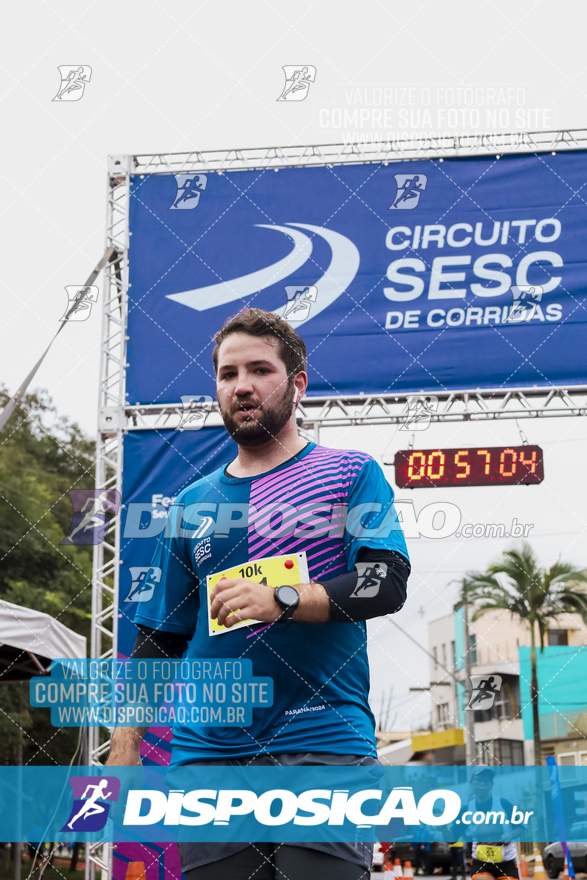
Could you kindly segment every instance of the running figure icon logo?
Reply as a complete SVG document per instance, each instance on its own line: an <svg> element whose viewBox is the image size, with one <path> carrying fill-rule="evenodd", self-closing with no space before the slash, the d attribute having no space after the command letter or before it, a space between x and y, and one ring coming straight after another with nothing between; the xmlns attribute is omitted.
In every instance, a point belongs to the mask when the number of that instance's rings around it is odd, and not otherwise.
<svg viewBox="0 0 587 880"><path fill-rule="evenodd" d="M438 398L433 395L426 395L424 396L410 396L407 400L407 411L399 429L401 431L421 431L426 429L430 424L432 416L438 411Z"/></svg>
<svg viewBox="0 0 587 880"><path fill-rule="evenodd" d="M311 65L304 66L286 65L281 68L284 72L286 81L282 92L277 101L284 102L299 102L305 100L309 92L310 84L314 82L316 77L316 68Z"/></svg>
<svg viewBox="0 0 587 880"><path fill-rule="evenodd" d="M368 564L364 563L356 563L355 567L359 575L356 586L351 594L351 598L373 598L378 594L381 584L381 579L385 578L387 574L387 563Z"/></svg>
<svg viewBox="0 0 587 880"><path fill-rule="evenodd" d="M65 321L79 322L87 320L90 315L93 304L97 302L98 296L98 286L65 286L68 299L68 303L64 314L60 320Z"/></svg>
<svg viewBox="0 0 587 880"><path fill-rule="evenodd" d="M495 674L490 675L473 675L469 677L472 685L472 697L467 707L468 709L483 710L489 709L493 706L496 696L500 693L502 685L502 676Z"/></svg>
<svg viewBox="0 0 587 880"><path fill-rule="evenodd" d="M422 193L426 190L427 182L427 175L421 174L395 174L394 178L396 182L397 191L394 200L389 209L407 210L414 209L418 204Z"/></svg>
<svg viewBox="0 0 587 880"><path fill-rule="evenodd" d="M117 802L120 790L120 779L108 776L104 777L78 776L69 779L74 798L72 810L66 823L60 830L63 832L72 831L92 832L102 830L106 824L111 804L107 800Z"/></svg>
<svg viewBox="0 0 587 880"><path fill-rule="evenodd" d="M510 308L507 320L513 322L524 320L532 320L536 311L537 305L542 301L543 293L543 288L539 286L521 285L511 287L512 297L512 304Z"/></svg>
<svg viewBox="0 0 587 880"><path fill-rule="evenodd" d="M147 566L139 567L129 567L129 571L132 579L131 589L124 602L145 602L150 600L154 592L156 585L160 583L161 579L162 571L160 567Z"/></svg>
<svg viewBox="0 0 587 880"><path fill-rule="evenodd" d="M206 190L207 184L207 175L194 173L182 173L174 175L177 187L177 190L175 198L169 209L191 210L197 207L202 192Z"/></svg>
<svg viewBox="0 0 587 880"><path fill-rule="evenodd" d="M291 323L297 321L305 321L309 316L312 303L317 302L318 290L316 286L285 286L285 290L287 298L287 303L281 318Z"/></svg>
<svg viewBox="0 0 587 880"><path fill-rule="evenodd" d="M90 82L92 71L92 67L85 65L66 65L58 67L61 79L61 84L56 95L52 100L62 102L67 101L71 102L78 101L83 97L85 89L85 85Z"/></svg>
<svg viewBox="0 0 587 880"><path fill-rule="evenodd" d="M180 422L177 427L177 430L199 430L203 427L208 416L212 410L213 404L213 398L209 395L180 395L180 399L182 404L182 410Z"/></svg>
<svg viewBox="0 0 587 880"><path fill-rule="evenodd" d="M105 538L110 525L110 516L115 516L118 512L120 505L120 493L116 490L96 489L92 490L72 490L68 492L73 504L73 513L72 522L68 534L59 545L96 545L101 543Z"/></svg>

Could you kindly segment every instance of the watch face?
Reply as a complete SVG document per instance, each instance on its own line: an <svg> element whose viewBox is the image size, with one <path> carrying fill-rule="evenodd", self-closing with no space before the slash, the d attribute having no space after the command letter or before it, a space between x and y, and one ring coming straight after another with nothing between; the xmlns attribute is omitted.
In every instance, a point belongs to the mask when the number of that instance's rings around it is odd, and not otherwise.
<svg viewBox="0 0 587 880"><path fill-rule="evenodd" d="M299 595L297 591L292 587L288 585L283 586L279 587L279 601L288 606L296 604L299 600Z"/></svg>

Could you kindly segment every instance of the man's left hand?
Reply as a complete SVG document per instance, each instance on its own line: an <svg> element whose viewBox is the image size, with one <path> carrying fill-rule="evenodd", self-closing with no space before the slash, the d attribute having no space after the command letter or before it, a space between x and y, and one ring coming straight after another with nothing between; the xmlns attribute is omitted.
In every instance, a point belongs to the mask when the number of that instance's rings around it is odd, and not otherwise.
<svg viewBox="0 0 587 880"><path fill-rule="evenodd" d="M211 594L211 617L228 628L244 620L251 619L269 623L279 620L283 611L276 602L274 589L259 583L241 578L223 578L214 587ZM293 616L294 620L303 622L324 623L328 621L330 613L329 599L323 587L317 583L294 585L300 596L300 603Z"/></svg>
<svg viewBox="0 0 587 880"><path fill-rule="evenodd" d="M211 594L211 617L228 628L244 620L253 619L269 623L278 620L282 612L275 599L275 592L273 588L242 578L223 578L214 587Z"/></svg>

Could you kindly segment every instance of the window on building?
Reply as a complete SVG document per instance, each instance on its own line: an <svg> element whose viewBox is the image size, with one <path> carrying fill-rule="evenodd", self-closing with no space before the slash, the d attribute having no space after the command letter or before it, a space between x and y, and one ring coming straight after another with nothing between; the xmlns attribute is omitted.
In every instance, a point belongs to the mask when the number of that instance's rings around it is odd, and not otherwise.
<svg viewBox="0 0 587 880"><path fill-rule="evenodd" d="M548 642L549 646L568 646L568 631L564 630L550 629L548 632Z"/></svg>
<svg viewBox="0 0 587 880"><path fill-rule="evenodd" d="M492 740L488 742L480 742L476 743L477 756L479 764L494 765L494 750L493 748L494 744Z"/></svg>
<svg viewBox="0 0 587 880"><path fill-rule="evenodd" d="M578 764L582 766L587 766L587 751L580 751L578 754Z"/></svg>
<svg viewBox="0 0 587 880"><path fill-rule="evenodd" d="M451 668L452 670L456 669L456 655L455 642L454 640L450 642L451 646Z"/></svg>
<svg viewBox="0 0 587 880"><path fill-rule="evenodd" d="M571 753L562 753L558 755L558 762L560 766L577 766L577 755L576 751Z"/></svg>
<svg viewBox="0 0 587 880"><path fill-rule="evenodd" d="M519 766L524 765L523 743L518 741L503 740L499 739L494 742L494 754L496 759L496 763L506 766Z"/></svg>
<svg viewBox="0 0 587 880"><path fill-rule="evenodd" d="M447 648L446 644L442 644L442 661L445 668L448 666Z"/></svg>
<svg viewBox="0 0 587 880"><path fill-rule="evenodd" d="M477 662L477 655L476 634L470 634L469 639L469 645L471 664L476 666Z"/></svg>
<svg viewBox="0 0 587 880"><path fill-rule="evenodd" d="M432 647L432 652L434 660L434 667L437 668L438 664L438 650L436 646Z"/></svg>
<svg viewBox="0 0 587 880"><path fill-rule="evenodd" d="M449 718L449 704L437 704L437 721L439 726L444 728L444 727L448 726Z"/></svg>
<svg viewBox="0 0 587 880"><path fill-rule="evenodd" d="M498 766L524 766L524 761L523 742L501 739L495 740L477 744L477 753L481 763Z"/></svg>

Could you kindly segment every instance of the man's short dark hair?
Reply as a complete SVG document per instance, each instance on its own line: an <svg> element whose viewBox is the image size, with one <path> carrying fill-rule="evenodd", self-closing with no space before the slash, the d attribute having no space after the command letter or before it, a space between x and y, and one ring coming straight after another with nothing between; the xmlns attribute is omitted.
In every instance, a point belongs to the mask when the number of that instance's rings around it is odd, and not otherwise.
<svg viewBox="0 0 587 880"><path fill-rule="evenodd" d="M220 344L231 334L244 333L258 337L264 337L277 340L277 347L278 355L285 365L289 384L293 383L296 373L307 370L307 350L304 342L294 329L284 320L272 313L258 308L248 308L241 311L227 320L214 337L216 345L213 351L214 372L218 373L218 360Z"/></svg>

